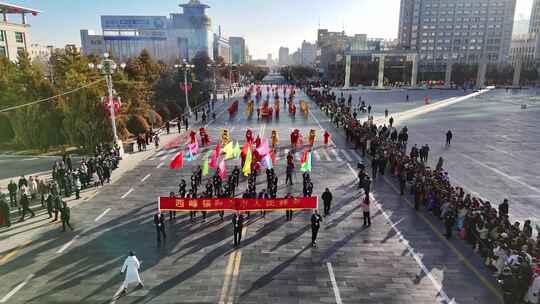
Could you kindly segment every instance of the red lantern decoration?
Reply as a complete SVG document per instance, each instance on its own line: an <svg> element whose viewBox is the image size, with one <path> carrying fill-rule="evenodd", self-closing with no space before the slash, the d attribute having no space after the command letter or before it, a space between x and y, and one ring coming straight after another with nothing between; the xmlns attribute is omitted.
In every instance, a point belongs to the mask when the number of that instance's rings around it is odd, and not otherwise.
<svg viewBox="0 0 540 304"><path fill-rule="evenodd" d="M187 90L189 93L192 89L192 85L193 84L189 83L187 85ZM186 90L186 89L183 82L182 84L181 82L180 87L183 92Z"/></svg>
<svg viewBox="0 0 540 304"><path fill-rule="evenodd" d="M38 14L39 13L34 11L30 14L32 14L32 16L37 16Z"/></svg>
<svg viewBox="0 0 540 304"><path fill-rule="evenodd" d="M118 115L120 112L121 103L119 98L113 97L113 106L115 113L115 115ZM110 118L110 107L111 105L108 97L104 97L103 100L103 104L104 110Z"/></svg>

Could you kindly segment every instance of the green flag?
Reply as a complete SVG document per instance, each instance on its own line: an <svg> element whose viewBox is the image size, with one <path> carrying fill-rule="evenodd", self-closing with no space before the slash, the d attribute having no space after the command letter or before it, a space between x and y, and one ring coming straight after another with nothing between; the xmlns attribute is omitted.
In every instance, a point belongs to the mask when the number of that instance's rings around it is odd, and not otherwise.
<svg viewBox="0 0 540 304"><path fill-rule="evenodd" d="M233 150L233 156L236 160L237 159L240 157L241 153L241 149L239 144L238 141L237 141L235 146Z"/></svg>
<svg viewBox="0 0 540 304"><path fill-rule="evenodd" d="M307 156L306 161L303 163L302 164L300 169L302 172L311 171L311 152L309 152Z"/></svg>
<svg viewBox="0 0 540 304"><path fill-rule="evenodd" d="M207 176L209 171L208 158L205 158L202 165L202 174L203 176Z"/></svg>

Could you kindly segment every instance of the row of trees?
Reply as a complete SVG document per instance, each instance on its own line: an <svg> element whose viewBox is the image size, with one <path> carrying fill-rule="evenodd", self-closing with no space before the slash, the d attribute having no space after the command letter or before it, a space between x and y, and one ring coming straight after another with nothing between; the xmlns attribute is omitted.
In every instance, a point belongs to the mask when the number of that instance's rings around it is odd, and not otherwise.
<svg viewBox="0 0 540 304"><path fill-rule="evenodd" d="M33 149L46 150L52 146L73 147L89 151L98 143L112 139L110 121L101 100L107 91L103 76L98 71L89 68L89 63L97 64L102 60L95 56L85 56L73 49L54 51L47 65L32 63L27 53L21 52L17 63L11 62L6 58L0 56L0 109L21 105L67 92L72 92L53 99L31 105L0 113L0 141L4 147L19 149ZM145 132L152 126L160 126L163 120L168 120L182 115L185 96L179 85L183 80L183 73L170 65L156 61L144 50L140 55L127 61L125 69L113 75L114 88L117 95L121 97L122 104L117 120L118 135L123 139ZM193 68L188 75L192 88L189 94L190 103L193 108L208 100L213 78L208 68L210 60L206 55L202 54L192 59ZM235 81L239 79L238 72L232 73L226 69L216 69L217 82L226 83L231 73ZM258 70L248 67L237 67L237 70L257 74Z"/></svg>

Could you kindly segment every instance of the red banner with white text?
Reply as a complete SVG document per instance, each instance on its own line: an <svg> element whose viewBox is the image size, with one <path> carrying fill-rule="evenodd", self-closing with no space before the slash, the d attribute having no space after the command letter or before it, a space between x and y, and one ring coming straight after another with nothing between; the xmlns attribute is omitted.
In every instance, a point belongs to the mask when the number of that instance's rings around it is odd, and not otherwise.
<svg viewBox="0 0 540 304"><path fill-rule="evenodd" d="M268 199L254 199L232 198L194 198L159 197L159 207L161 211L220 211L224 210L239 211L259 211L264 210L268 211L277 210L290 210L315 209L319 206L317 197L298 197L290 198Z"/></svg>

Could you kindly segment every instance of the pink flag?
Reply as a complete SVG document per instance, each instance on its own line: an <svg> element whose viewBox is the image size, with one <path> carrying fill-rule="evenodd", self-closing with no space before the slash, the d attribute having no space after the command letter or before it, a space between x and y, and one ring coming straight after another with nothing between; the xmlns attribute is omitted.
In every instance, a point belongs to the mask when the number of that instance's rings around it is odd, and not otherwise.
<svg viewBox="0 0 540 304"><path fill-rule="evenodd" d="M188 144L188 148L192 150L190 151L194 154L197 154L198 152L198 143L196 140L196 142L192 144Z"/></svg>
<svg viewBox="0 0 540 304"><path fill-rule="evenodd" d="M222 181L226 176L227 173L226 168L225 161L223 158L219 164L218 170L218 174Z"/></svg>
<svg viewBox="0 0 540 304"><path fill-rule="evenodd" d="M211 158L208 165L210 169L211 168L216 168L217 166L217 161L219 156L218 152L217 154L215 149L212 153Z"/></svg>
<svg viewBox="0 0 540 304"><path fill-rule="evenodd" d="M214 151L215 151L217 156L219 156L221 152L221 147L220 143L217 143L217 144Z"/></svg>
<svg viewBox="0 0 540 304"><path fill-rule="evenodd" d="M260 147L256 149L260 156L264 156L268 154L270 151L268 141L265 139L263 139L261 144Z"/></svg>

